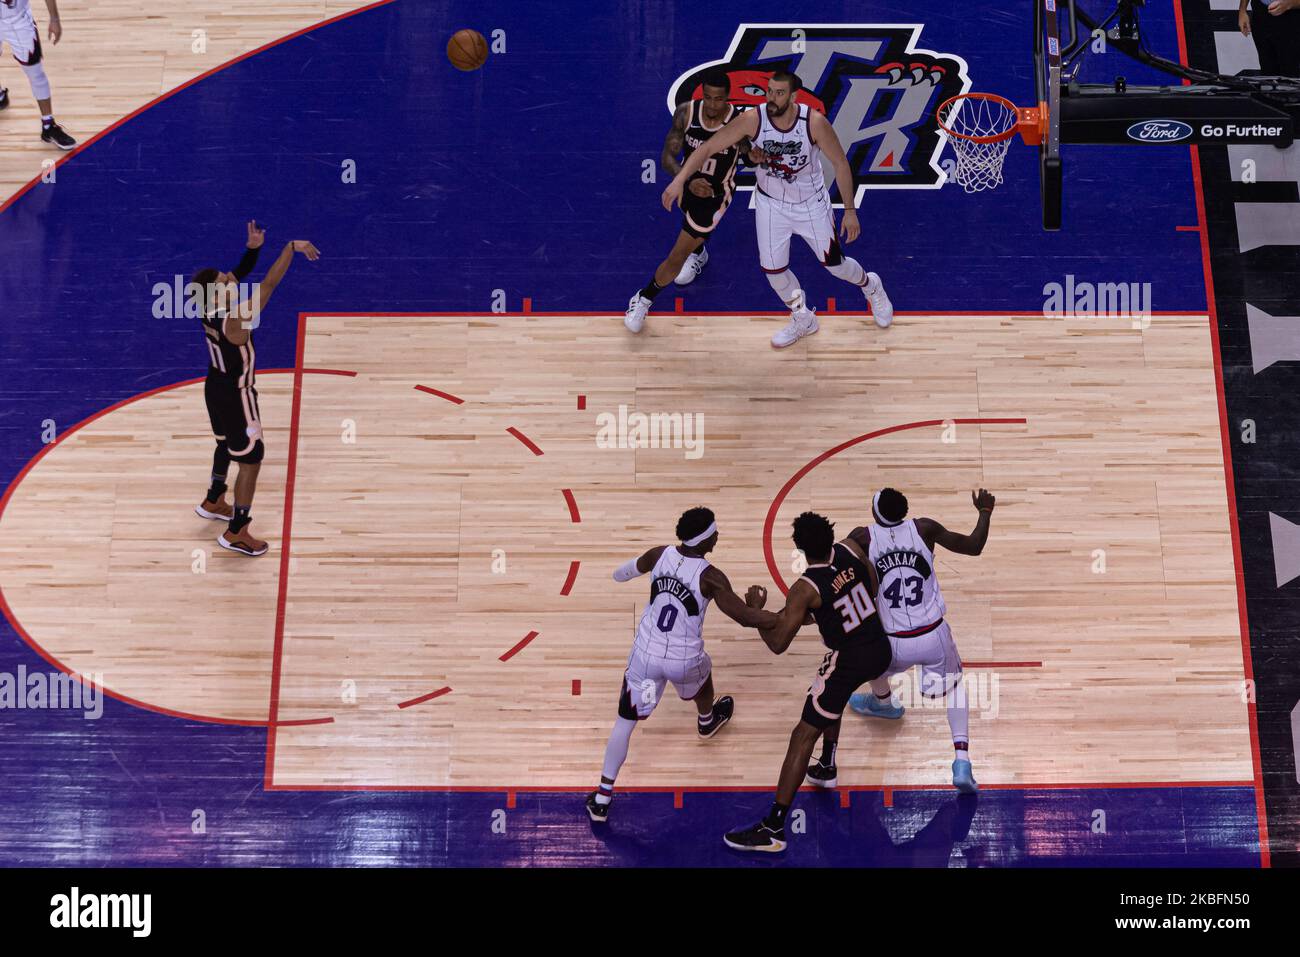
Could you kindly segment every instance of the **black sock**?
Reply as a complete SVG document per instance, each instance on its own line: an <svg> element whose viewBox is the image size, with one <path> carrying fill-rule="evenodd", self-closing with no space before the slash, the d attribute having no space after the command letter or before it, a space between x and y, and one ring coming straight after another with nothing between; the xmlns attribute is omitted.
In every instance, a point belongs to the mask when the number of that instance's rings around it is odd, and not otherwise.
<svg viewBox="0 0 1300 957"><path fill-rule="evenodd" d="M790 805L783 805L778 802L774 802L766 818L762 822L773 829L783 829L785 820L790 809Z"/></svg>
<svg viewBox="0 0 1300 957"><path fill-rule="evenodd" d="M830 766L834 764L835 754L837 747L837 741L833 742L824 742L820 763L825 766Z"/></svg>
<svg viewBox="0 0 1300 957"><path fill-rule="evenodd" d="M641 290L640 295L652 301L665 287L658 286L653 277L649 284Z"/></svg>
<svg viewBox="0 0 1300 957"><path fill-rule="evenodd" d="M206 501L215 503L226 492L228 487L224 481L225 476L219 476L213 475L211 484L206 494Z"/></svg>
<svg viewBox="0 0 1300 957"><path fill-rule="evenodd" d="M228 530L231 534L235 534L239 532L250 523L251 519L250 514L251 506L243 506L236 504L234 507L234 514L228 525Z"/></svg>

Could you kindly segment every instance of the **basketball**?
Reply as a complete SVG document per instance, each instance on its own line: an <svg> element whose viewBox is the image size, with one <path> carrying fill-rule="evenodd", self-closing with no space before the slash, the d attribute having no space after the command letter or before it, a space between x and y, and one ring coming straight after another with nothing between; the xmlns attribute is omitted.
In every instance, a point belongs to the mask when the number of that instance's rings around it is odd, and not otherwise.
<svg viewBox="0 0 1300 957"><path fill-rule="evenodd" d="M447 56L453 66L462 71L471 71L480 68L486 61L488 54L488 47L484 36L476 30L468 29L460 29L450 38L447 45Z"/></svg>

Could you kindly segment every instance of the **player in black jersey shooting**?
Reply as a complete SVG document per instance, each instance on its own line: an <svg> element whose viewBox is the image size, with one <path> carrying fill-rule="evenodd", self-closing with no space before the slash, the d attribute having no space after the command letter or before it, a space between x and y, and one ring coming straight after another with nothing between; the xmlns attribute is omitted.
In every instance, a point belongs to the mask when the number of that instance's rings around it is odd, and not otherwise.
<svg viewBox="0 0 1300 957"><path fill-rule="evenodd" d="M724 835L726 845L740 851L780 852L786 848L785 821L799 787L808 772L810 757L820 736L832 754L837 744L841 717L853 691L881 675L891 666L892 650L873 605L879 583L865 553L851 537L836 544L833 526L824 516L806 511L793 522L793 541L809 561L806 572L791 587L775 624L758 628L760 636L776 655L785 652L804 623L816 623L828 650L808 692L799 724L793 730L780 774L775 800L765 818L751 827Z"/></svg>
<svg viewBox="0 0 1300 957"><path fill-rule="evenodd" d="M656 296L673 281L683 285L695 280L707 262L706 242L730 204L735 191L734 176L741 157L750 153L751 143L747 139L711 158L703 169L689 180L682 197L683 224L672 250L657 268L651 281L631 298L625 317L625 324L631 332L639 333ZM661 163L665 171L674 177L695 149L742 111L729 102L731 79L724 70L714 70L707 74L702 83L702 100L689 100L677 108L661 154Z"/></svg>
<svg viewBox="0 0 1300 957"><path fill-rule="evenodd" d="M217 541L223 548L254 557L267 552L267 542L254 538L249 530L250 512L260 465L265 453L255 382L255 352L252 332L260 322L260 315L291 264L295 251L315 262L320 253L310 241L293 241L286 246L250 298L240 300L238 286L254 269L264 238L264 230L249 222L247 247L239 264L230 273L207 267L197 272L190 282L189 293L198 299L210 360L205 386L205 400L216 443L210 485L203 502L194 510L202 517L229 523ZM232 506L225 501L227 471L232 460L239 465Z"/></svg>

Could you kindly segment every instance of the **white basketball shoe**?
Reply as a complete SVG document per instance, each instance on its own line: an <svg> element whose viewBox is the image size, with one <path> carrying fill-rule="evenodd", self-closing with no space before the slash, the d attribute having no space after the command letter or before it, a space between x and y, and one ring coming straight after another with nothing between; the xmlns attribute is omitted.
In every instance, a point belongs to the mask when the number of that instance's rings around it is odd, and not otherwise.
<svg viewBox="0 0 1300 957"><path fill-rule="evenodd" d="M870 305L874 320L879 327L885 328L891 325L894 313L892 304L885 291L880 277L875 272L867 272L868 284L863 289L867 301ZM870 291L874 288L874 292Z"/></svg>
<svg viewBox="0 0 1300 957"><path fill-rule="evenodd" d="M648 312L652 305L652 300L645 297L638 291L631 299L625 314L625 326L632 333L641 333Z"/></svg>
<svg viewBox="0 0 1300 957"><path fill-rule="evenodd" d="M686 285L694 281L701 273L709 258L707 248L703 248L696 252L690 254L675 280L677 285Z"/></svg>
<svg viewBox="0 0 1300 957"><path fill-rule="evenodd" d="M792 312L789 323L781 330L774 334L771 341L773 346L777 348L784 348L793 344L803 337L816 333L819 329L819 323L814 309L802 305Z"/></svg>

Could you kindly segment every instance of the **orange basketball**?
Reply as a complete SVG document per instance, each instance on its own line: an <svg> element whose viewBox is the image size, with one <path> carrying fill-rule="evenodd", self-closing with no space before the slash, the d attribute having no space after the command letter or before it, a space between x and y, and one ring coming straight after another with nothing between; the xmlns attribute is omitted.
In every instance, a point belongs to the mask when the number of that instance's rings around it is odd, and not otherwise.
<svg viewBox="0 0 1300 957"><path fill-rule="evenodd" d="M483 35L476 30L468 29L461 29L450 38L447 45L447 56L453 66L462 71L470 71L478 69L485 63L488 56L488 45Z"/></svg>

